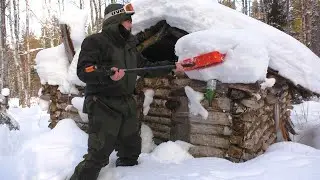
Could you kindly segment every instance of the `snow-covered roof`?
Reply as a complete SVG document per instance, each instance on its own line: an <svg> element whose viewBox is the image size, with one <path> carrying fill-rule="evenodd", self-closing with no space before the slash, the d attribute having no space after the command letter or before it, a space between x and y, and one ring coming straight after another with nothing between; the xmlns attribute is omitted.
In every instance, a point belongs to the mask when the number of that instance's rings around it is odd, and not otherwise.
<svg viewBox="0 0 320 180"><path fill-rule="evenodd" d="M188 76L193 79L203 80L216 79L226 83L251 83L265 80L268 67L278 71L280 75L314 92L320 93L320 59L305 46L294 38L266 24L220 4L213 0L173 0L132 0L136 12L133 16L133 33L135 34L155 24L161 20L165 20L171 26L187 31L189 34L179 39L175 46L175 52L180 60L214 50L218 50L223 53L227 54L224 63L218 66L187 72ZM76 66L81 44L85 36L85 25L87 21L87 11L69 8L62 17L59 22L68 24L71 30L71 38L74 44L76 53L71 64L69 62L64 50L63 44L53 48L43 50L38 53L36 59L36 68L42 83L48 83L52 85L59 85L59 89L63 93L78 93L74 85L85 86L79 79L76 74Z"/></svg>
<svg viewBox="0 0 320 180"><path fill-rule="evenodd" d="M320 58L313 53L310 49L292 37L264 23L218 3L213 0L173 0L131 0L136 12L133 16L133 33L135 34L155 24L161 20L166 20L169 25L186 31L191 34L185 36L178 40L175 47L176 54L180 60L214 50L218 50L223 53L227 53L226 60L223 64L201 70L192 71L186 73L190 78L200 80L217 79L223 82L230 83L251 83L260 80L264 82L268 67L278 71L280 75L291 80L293 83L298 84L314 92L320 93Z"/></svg>

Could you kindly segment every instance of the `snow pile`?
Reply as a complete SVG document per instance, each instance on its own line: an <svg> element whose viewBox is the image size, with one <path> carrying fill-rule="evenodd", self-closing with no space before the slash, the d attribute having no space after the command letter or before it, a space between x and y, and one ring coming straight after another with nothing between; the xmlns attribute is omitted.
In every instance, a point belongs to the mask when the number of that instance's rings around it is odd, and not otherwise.
<svg viewBox="0 0 320 180"><path fill-rule="evenodd" d="M267 66L280 72L279 74L304 87L316 92L320 93L320 58L304 45L292 37L264 23L211 0L192 0L188 1L182 0L163 0L159 1L149 0L132 0L136 12L133 16L133 33L135 34L155 24L161 20L165 20L172 26L186 31L191 34L184 36L177 41L175 51L180 60L188 56L195 56L207 51L219 50L223 53L227 53L226 60L224 64L202 70L186 73L191 78L200 79L204 80L211 79L216 79L225 82L229 82L248 83L260 80L264 80Z"/></svg>
<svg viewBox="0 0 320 180"><path fill-rule="evenodd" d="M70 6L70 9L69 9L63 13L59 19L60 24L67 24L70 28L70 37L74 46L76 52L77 51L81 48L82 41L84 40L84 39L86 35L86 26L88 15L87 11L75 8L71 8Z"/></svg>
<svg viewBox="0 0 320 180"><path fill-rule="evenodd" d="M74 97L71 101L71 103L73 106L74 107L78 110L79 115L83 122L88 122L88 114L84 113L83 112L83 106L85 98L83 97Z"/></svg>
<svg viewBox="0 0 320 180"><path fill-rule="evenodd" d="M294 105L294 109L291 112L291 119L295 127L295 131L296 131L298 135L296 135L292 136L293 140L297 142L311 146L320 149L320 102L310 101L306 101L308 102L302 102L304 103L298 105Z"/></svg>
<svg viewBox="0 0 320 180"><path fill-rule="evenodd" d="M37 65L36 66L37 72L40 78L41 84L43 84L47 83L51 85L59 85L59 90L63 93L72 93L77 94L78 90L67 81L69 62L67 57L65 53L64 45L62 44L59 45L55 47L42 50L37 53L36 58L35 60Z"/></svg>
<svg viewBox="0 0 320 180"><path fill-rule="evenodd" d="M269 87L273 87L276 81L275 78L267 78L264 80L266 81L260 84L261 88L261 89L265 89Z"/></svg>
<svg viewBox="0 0 320 180"><path fill-rule="evenodd" d="M20 107L20 102L19 98L9 98L9 100L8 104L10 108L15 108Z"/></svg>
<svg viewBox="0 0 320 180"><path fill-rule="evenodd" d="M6 88L4 88L1 90L1 94L4 96L9 96L10 94L10 89Z"/></svg>
<svg viewBox="0 0 320 180"><path fill-rule="evenodd" d="M141 131L142 147L142 153L149 153L154 150L154 149L156 146L153 140L153 135L152 131L150 127L143 123L142 123L141 127Z"/></svg>
<svg viewBox="0 0 320 180"><path fill-rule="evenodd" d="M150 104L153 102L154 90L150 89L146 89L148 90L145 90L144 94L145 96L143 106L143 114L146 116L148 113L150 109Z"/></svg>
<svg viewBox="0 0 320 180"><path fill-rule="evenodd" d="M110 157L110 164L101 170L99 180L114 180L137 179L146 180L153 179L157 180L168 179L184 179L188 180L197 179L230 179L245 180L268 179L282 180L283 179L299 179L318 180L320 176L317 169L320 165L320 151L311 147L301 144L290 142L274 144L267 149L266 153L245 163L232 163L224 159L218 158L194 158L187 152L191 145L181 141L174 142L170 141L157 146L151 153L142 153L139 158L139 165L132 167L115 167L116 156L116 152L113 152ZM54 130L49 130L48 125L49 114L44 114L38 106L28 108L17 108L9 109L9 113L19 122L21 131L8 131L4 126L0 126L0 138L2 145L0 149L0 170L1 178L6 180L27 179L50 179L63 180L67 177L70 177L76 165L83 160L83 156L87 150L87 140L88 136L76 126L73 120L65 119L59 122ZM143 147L148 147L143 142L151 142L152 135L150 129L143 125L142 130Z"/></svg>
<svg viewBox="0 0 320 180"><path fill-rule="evenodd" d="M75 70L77 62L77 57L74 58L74 61L71 67L65 51L64 43L57 46L42 50L38 52L35 59L37 72L40 78L42 84L47 83L51 85L59 85L59 89L62 93L69 94L78 94L78 90L76 89L74 85L83 85L77 76ZM75 8L69 8L59 19L60 23L66 23L70 28L70 36L76 52L80 51L82 41L85 37L85 25L87 21L87 14L85 11Z"/></svg>
<svg viewBox="0 0 320 180"><path fill-rule="evenodd" d="M201 101L204 99L204 95L202 93L195 91L190 87L189 86L185 86L185 92L188 98L189 102L189 105L188 103L190 113L192 113L194 115L200 115L205 119L207 119L208 115L208 111L201 105Z"/></svg>
<svg viewBox="0 0 320 180"><path fill-rule="evenodd" d="M253 83L259 80L263 81L266 77L267 70L269 61L269 57L263 41L260 41L259 36L254 31L250 32L240 29L241 30L224 30L224 33L217 31L208 30L192 33L179 39L176 45L176 53L179 57L179 60L183 60L187 58L193 57L203 53L209 52L213 50L226 54L225 62L219 65L191 71L187 71L186 73L190 78L200 80L207 81L211 79L215 79L227 83L236 83L240 82L245 83ZM250 36L246 36L249 32Z"/></svg>
<svg viewBox="0 0 320 180"><path fill-rule="evenodd" d="M25 142L22 149L17 155L18 158L21 159L19 165L18 163L17 171L20 175L19 179L63 179L72 171L74 166L79 162L86 151L86 147L87 145L85 139L87 139L87 134L80 130L76 125L73 120L69 119L65 119L60 121L54 129L48 132L44 133L40 136L33 138Z"/></svg>
<svg viewBox="0 0 320 180"><path fill-rule="evenodd" d="M39 99L39 105L41 109L41 110L46 111L49 109L50 102L42 99Z"/></svg>
<svg viewBox="0 0 320 180"><path fill-rule="evenodd" d="M194 158L193 157L192 155L191 155L185 150L177 144L171 141L166 142L162 143L158 146L157 146L151 154L151 156L161 163L180 163L185 160Z"/></svg>

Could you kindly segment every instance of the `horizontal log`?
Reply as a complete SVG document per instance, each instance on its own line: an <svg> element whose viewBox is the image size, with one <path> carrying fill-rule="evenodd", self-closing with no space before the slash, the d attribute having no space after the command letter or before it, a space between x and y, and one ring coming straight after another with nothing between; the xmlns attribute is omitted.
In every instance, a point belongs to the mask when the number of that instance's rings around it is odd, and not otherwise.
<svg viewBox="0 0 320 180"><path fill-rule="evenodd" d="M164 78L146 78L142 79L144 80L144 86L146 87L158 89L156 88L170 88L171 86L169 80L170 79Z"/></svg>
<svg viewBox="0 0 320 180"><path fill-rule="evenodd" d="M258 83L250 84L239 84L235 83L233 84L229 84L228 87L234 89L240 90L248 93L255 93L259 92L260 88L260 85Z"/></svg>
<svg viewBox="0 0 320 180"><path fill-rule="evenodd" d="M154 97L152 98L157 99L157 98L164 99L168 99L169 96L171 91L170 89L153 89L154 91ZM148 88L144 88L143 92L144 91L147 89L150 89Z"/></svg>
<svg viewBox="0 0 320 180"><path fill-rule="evenodd" d="M197 80L195 80L187 78L176 78L178 79L173 79L171 82L171 87L176 88L182 87L189 86L192 88L201 87L206 87L206 82Z"/></svg>
<svg viewBox="0 0 320 180"><path fill-rule="evenodd" d="M223 158L226 150L224 149L217 148L213 147L205 146L193 146L189 148L189 153L195 157L218 157Z"/></svg>
<svg viewBox="0 0 320 180"><path fill-rule="evenodd" d="M153 131L153 133L154 137L162 140L169 140L170 138L170 133L163 132Z"/></svg>
<svg viewBox="0 0 320 180"><path fill-rule="evenodd" d="M173 113L169 110L165 108L157 108L151 107L148 113L148 115L152 116L165 117L170 118L172 114Z"/></svg>
<svg viewBox="0 0 320 180"><path fill-rule="evenodd" d="M230 144L229 139L228 139L221 137L213 135L194 134L190 134L190 143L197 145L210 146L214 147L223 148L227 149L228 148Z"/></svg>
<svg viewBox="0 0 320 180"><path fill-rule="evenodd" d="M142 121L146 122L155 123L166 125L171 125L171 119L169 118L154 116L146 115L148 116L144 116Z"/></svg>
<svg viewBox="0 0 320 180"><path fill-rule="evenodd" d="M147 126L149 126L152 130L160 132L163 132L170 133L170 131L171 127L166 125L156 123L144 122Z"/></svg>
<svg viewBox="0 0 320 180"><path fill-rule="evenodd" d="M208 117L207 119L203 119L202 116L197 116L190 114L189 115L189 119L191 123L211 124L214 125L223 125L230 126L232 121L232 119L229 113L215 112L209 112Z"/></svg>
<svg viewBox="0 0 320 180"><path fill-rule="evenodd" d="M232 130L227 126L222 126L218 125L216 126L205 124L197 124L193 123L191 124L190 125L190 133L197 134L217 135L231 135Z"/></svg>

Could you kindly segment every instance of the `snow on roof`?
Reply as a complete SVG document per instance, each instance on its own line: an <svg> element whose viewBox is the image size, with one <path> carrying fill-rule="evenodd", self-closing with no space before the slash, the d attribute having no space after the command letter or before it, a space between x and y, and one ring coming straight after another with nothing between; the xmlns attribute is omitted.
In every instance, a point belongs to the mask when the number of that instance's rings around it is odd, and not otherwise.
<svg viewBox="0 0 320 180"><path fill-rule="evenodd" d="M69 7L61 16L58 21L62 24L67 24L70 28L70 37L72 41L76 53L71 64L69 62L65 50L63 43L55 47L45 49L38 52L35 59L37 72L40 78L42 84L47 83L51 85L59 85L59 89L62 93L69 94L78 94L78 91L74 85L86 86L84 85L86 84L79 80L76 74L76 68L78 60L79 51L81 50L81 46L82 42L86 35L86 30L87 14L88 16L87 10L82 10L75 8Z"/></svg>
<svg viewBox="0 0 320 180"><path fill-rule="evenodd" d="M265 79L268 67L278 71L280 75L291 80L293 83L298 84L314 92L320 93L320 58L313 53L310 49L292 37L262 22L220 4L213 0L174 0L161 0L157 1L151 0L131 0L136 12L133 16L133 33L135 34L155 24L161 20L166 20L169 25L185 30L190 34L183 37L176 43L175 51L180 60L214 50L218 50L227 54L225 63L217 66L195 71L187 72L187 74L190 78L200 80L217 79L223 82L230 83L250 83Z"/></svg>

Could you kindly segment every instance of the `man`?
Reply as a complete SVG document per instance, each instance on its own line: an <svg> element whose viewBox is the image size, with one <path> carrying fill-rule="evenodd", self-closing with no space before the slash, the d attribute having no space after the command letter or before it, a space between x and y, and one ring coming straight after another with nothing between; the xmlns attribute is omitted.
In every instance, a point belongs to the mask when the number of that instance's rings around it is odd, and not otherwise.
<svg viewBox="0 0 320 180"><path fill-rule="evenodd" d="M145 60L138 52L136 48L136 41L133 35L131 34L132 22L131 16L134 12L131 5L112 4L105 8L105 16L103 24L102 32L89 36L84 39L78 61L77 70L77 74L80 79L86 83L84 107L83 111L87 113L89 118L88 141L88 153L84 156L84 160L78 164L70 180L96 180L101 169L109 163L109 156L115 148L117 142L118 158L116 162L116 166L132 166L138 164L138 158L141 151L140 124L136 117L136 103L132 96L134 91L138 73L125 73L123 69L159 65L164 63L151 63ZM150 75L163 75L168 74L171 70L163 70L152 72L141 72L139 75L145 76ZM176 62L176 71L183 71L182 66ZM112 70L114 74L109 74Z"/></svg>

